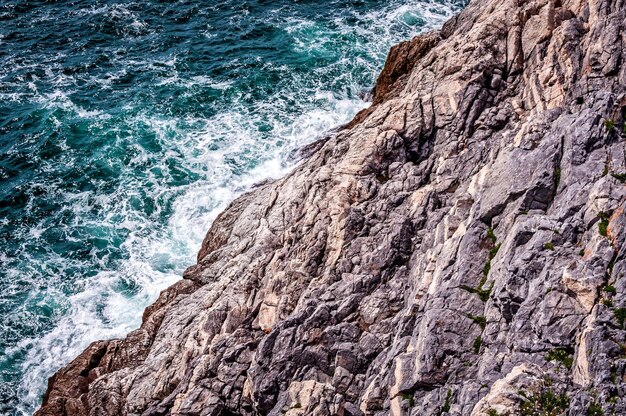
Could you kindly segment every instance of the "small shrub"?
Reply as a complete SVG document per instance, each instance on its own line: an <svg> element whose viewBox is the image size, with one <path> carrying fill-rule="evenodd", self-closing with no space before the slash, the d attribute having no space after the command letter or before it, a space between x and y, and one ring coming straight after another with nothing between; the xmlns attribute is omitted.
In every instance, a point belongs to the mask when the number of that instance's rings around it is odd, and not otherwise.
<svg viewBox="0 0 626 416"><path fill-rule="evenodd" d="M478 354L480 350L482 343L482 338L483 337L480 336L476 337L473 343L473 349L475 354Z"/></svg>
<svg viewBox="0 0 626 416"><path fill-rule="evenodd" d="M493 244L496 244L497 240L497 238L495 235L493 228L489 227L487 231L487 235L488 239L492 241Z"/></svg>
<svg viewBox="0 0 626 416"><path fill-rule="evenodd" d="M613 302L612 300L607 298L608 299L604 299L602 302L604 305L610 308L611 307L613 307Z"/></svg>
<svg viewBox="0 0 626 416"><path fill-rule="evenodd" d="M607 284L604 285L603 290L608 293L612 294L616 294L616 288L612 285L607 283Z"/></svg>
<svg viewBox="0 0 626 416"><path fill-rule="evenodd" d="M604 412L602 408L598 403L592 402L589 406L587 411L587 415L590 416L603 416Z"/></svg>
<svg viewBox="0 0 626 416"><path fill-rule="evenodd" d="M616 308L614 311L614 315L618 322L621 329L624 329L624 324L626 320L626 308Z"/></svg>
<svg viewBox="0 0 626 416"><path fill-rule="evenodd" d="M608 235L608 220L604 219L600 221L599 226L599 232L602 236L607 237Z"/></svg>
<svg viewBox="0 0 626 416"><path fill-rule="evenodd" d="M413 407L414 405L414 395L410 393L400 393L401 397L408 402L410 407Z"/></svg>
<svg viewBox="0 0 626 416"><path fill-rule="evenodd" d="M605 213L601 213L598 215L600 218L600 220L598 224L598 228L599 234L605 237L609 236L608 235L608 228L609 222L608 215Z"/></svg>
<svg viewBox="0 0 626 416"><path fill-rule="evenodd" d="M615 124L614 120L610 119L605 119L604 121L604 125L607 131L611 132L615 130Z"/></svg>
<svg viewBox="0 0 626 416"><path fill-rule="evenodd" d="M553 252L555 249L554 244L552 242L548 242L544 244L544 249L548 250L552 250Z"/></svg>
<svg viewBox="0 0 626 416"><path fill-rule="evenodd" d="M573 363L573 357L567 351L563 349L558 348L556 349L550 350L546 356L546 361L555 361L559 362L568 369L570 369Z"/></svg>
<svg viewBox="0 0 626 416"><path fill-rule="evenodd" d="M521 395L525 398L520 407L520 416L558 416L564 413L569 408L569 400L565 394L557 394L550 389L536 394L527 394L521 391Z"/></svg>

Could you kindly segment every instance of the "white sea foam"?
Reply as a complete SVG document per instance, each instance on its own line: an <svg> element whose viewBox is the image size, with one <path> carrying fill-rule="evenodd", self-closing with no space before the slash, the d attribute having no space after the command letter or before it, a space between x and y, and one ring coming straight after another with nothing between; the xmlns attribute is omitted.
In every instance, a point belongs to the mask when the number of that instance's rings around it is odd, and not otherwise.
<svg viewBox="0 0 626 416"><path fill-rule="evenodd" d="M168 188L165 183L151 191L151 199L158 202L162 194L173 195L173 211L165 227L156 227L140 216L129 205L129 198L135 191L132 183L125 183L113 196L95 195L87 192L58 194L74 212L75 218L86 218L95 205L107 215L96 223L82 225L96 227L118 227L129 231L123 245L129 256L116 270L105 271L77 282L86 289L68 297L49 286L54 293L46 293L58 303L65 303L69 306L54 330L39 338L25 339L6 354L28 351L23 367L24 376L20 388L23 400L20 410L25 414L39 401L45 379L55 370L75 356L94 340L121 337L139 325L143 309L158 296L159 292L177 280L185 266L191 264L199 244L214 218L230 201L259 181L284 175L291 167L288 161L290 151L316 138L322 132L345 121L366 104L358 100L336 99L331 92L318 91L315 98L326 103L325 108L312 107L295 119L275 117L272 126L275 140L280 140L283 144L259 143L254 118L240 109L219 114L212 120L187 120L205 125L202 129L186 133L179 144L168 142L172 131L176 130L177 120L154 119L141 115L136 122L150 126L164 146L172 146L163 153L164 161L156 166L167 172L166 158L176 158L189 169L203 175L204 179L189 185ZM107 117L97 112L85 112L71 102L66 93L57 91L43 98L46 104L74 111L81 117ZM250 150L262 161L243 175L234 174L228 162L244 151ZM120 280L132 281L138 290L130 296L120 293L118 287ZM149 157L143 148L138 148L129 166L144 164ZM30 228L31 238L39 238L45 231L43 224ZM217 141L222 143L215 152L207 150ZM165 270L160 269L163 264L178 266ZM58 262L61 266L66 260L59 258ZM161 208L157 202L157 214Z"/></svg>

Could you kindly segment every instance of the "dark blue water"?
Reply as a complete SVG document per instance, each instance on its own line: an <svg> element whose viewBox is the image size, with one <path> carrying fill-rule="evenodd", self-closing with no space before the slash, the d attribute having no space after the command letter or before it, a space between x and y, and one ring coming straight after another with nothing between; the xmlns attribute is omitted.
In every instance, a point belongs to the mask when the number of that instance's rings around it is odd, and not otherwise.
<svg viewBox="0 0 626 416"><path fill-rule="evenodd" d="M258 180L283 175L291 166L289 153L335 126L347 121L366 104L357 97L372 86L390 45L443 22L463 1L265 0L209 2L191 1L0 1L0 11L0 414L31 414L40 401L48 377L94 340L122 336L139 325L143 309L191 263L213 218L227 203Z"/></svg>

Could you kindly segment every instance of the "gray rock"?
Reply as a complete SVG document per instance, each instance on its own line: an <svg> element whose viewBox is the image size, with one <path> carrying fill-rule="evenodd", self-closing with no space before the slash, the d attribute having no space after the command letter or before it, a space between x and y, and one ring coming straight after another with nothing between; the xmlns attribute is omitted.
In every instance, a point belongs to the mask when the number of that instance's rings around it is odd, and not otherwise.
<svg viewBox="0 0 626 416"><path fill-rule="evenodd" d="M122 339L95 343L52 378L39 415L232 415L388 415L585 414L602 407L604 414L626 414L626 265L624 261L626 177L626 2L622 0L475 0L439 31L426 34L393 48L375 90L373 105L344 127L306 151L311 155L283 179L259 186L237 200L213 222L194 265L145 312L142 327Z"/></svg>

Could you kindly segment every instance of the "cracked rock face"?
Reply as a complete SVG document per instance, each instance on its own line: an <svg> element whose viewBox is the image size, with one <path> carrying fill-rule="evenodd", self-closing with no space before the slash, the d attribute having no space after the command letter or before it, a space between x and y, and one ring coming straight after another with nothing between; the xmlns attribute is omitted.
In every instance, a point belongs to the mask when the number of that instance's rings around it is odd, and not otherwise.
<svg viewBox="0 0 626 416"><path fill-rule="evenodd" d="M372 107L358 114L354 121L311 151L312 155L285 178L261 186L236 200L212 225L193 266L145 312L142 326L124 339L96 342L52 378L39 415L489 415L626 414L626 282L624 201L626 196L626 0L476 0L441 29L394 47L377 84Z"/></svg>

